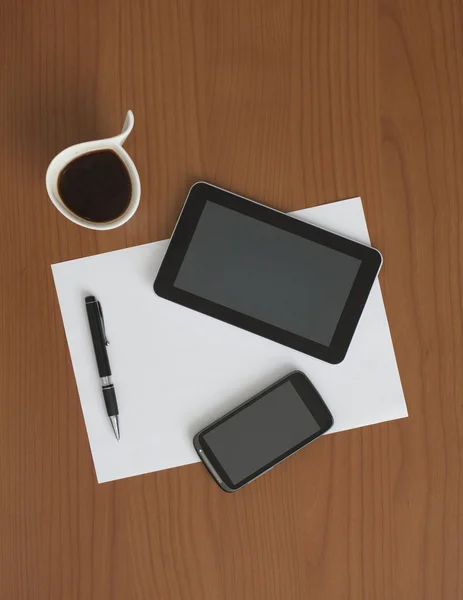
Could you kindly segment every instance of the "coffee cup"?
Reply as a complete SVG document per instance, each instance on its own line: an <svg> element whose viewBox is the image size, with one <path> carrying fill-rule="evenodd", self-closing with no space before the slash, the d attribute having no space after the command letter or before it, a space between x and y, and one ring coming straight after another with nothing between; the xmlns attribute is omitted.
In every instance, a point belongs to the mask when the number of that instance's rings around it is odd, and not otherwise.
<svg viewBox="0 0 463 600"><path fill-rule="evenodd" d="M134 126L134 114L129 110L120 134L110 138L80 143L67 148L54 157L46 172L46 188L51 201L60 212L71 221L86 228L97 230L109 230L119 227L128 221L137 210L140 200L140 181L138 172L132 159L122 146Z"/></svg>

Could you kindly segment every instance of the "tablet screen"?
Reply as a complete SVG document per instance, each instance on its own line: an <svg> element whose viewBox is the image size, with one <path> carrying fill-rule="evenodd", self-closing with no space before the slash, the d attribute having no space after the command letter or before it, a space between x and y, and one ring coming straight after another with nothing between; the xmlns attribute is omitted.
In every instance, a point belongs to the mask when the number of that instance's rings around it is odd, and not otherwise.
<svg viewBox="0 0 463 600"><path fill-rule="evenodd" d="M360 267L361 260L242 213L207 200L174 282L174 287L302 337L306 338L324 346L330 345Z"/></svg>

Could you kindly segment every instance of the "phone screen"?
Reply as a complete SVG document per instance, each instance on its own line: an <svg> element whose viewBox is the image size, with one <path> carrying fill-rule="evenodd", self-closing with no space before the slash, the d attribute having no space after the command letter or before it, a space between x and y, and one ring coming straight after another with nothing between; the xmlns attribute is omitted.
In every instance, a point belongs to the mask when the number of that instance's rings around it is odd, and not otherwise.
<svg viewBox="0 0 463 600"><path fill-rule="evenodd" d="M208 456L227 480L234 490L278 462L322 433L328 428L319 421L320 410L324 409L323 416L327 415L331 425L331 415L315 389L302 374L297 373L298 378L302 376L310 387L305 387L304 398L291 380L291 376L260 394L254 399L237 408L234 412L208 428L200 435ZM314 410L310 409L312 403Z"/></svg>

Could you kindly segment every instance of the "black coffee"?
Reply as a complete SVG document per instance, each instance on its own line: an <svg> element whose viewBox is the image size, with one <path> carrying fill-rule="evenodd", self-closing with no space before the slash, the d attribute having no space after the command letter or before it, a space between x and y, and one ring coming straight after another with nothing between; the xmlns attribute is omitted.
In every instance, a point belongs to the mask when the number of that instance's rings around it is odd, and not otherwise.
<svg viewBox="0 0 463 600"><path fill-rule="evenodd" d="M59 175L58 182L58 192L65 205L76 215L87 220L95 222L107 222L115 220L123 214L129 206L132 193L130 176L124 163L113 150L102 150L85 154L70 162Z"/></svg>

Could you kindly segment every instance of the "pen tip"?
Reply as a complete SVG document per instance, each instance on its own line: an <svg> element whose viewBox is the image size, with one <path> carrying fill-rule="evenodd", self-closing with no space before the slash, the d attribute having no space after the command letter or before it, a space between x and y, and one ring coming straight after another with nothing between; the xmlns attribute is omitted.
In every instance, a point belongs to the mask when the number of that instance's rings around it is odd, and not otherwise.
<svg viewBox="0 0 463 600"><path fill-rule="evenodd" d="M119 442L120 440L120 433L118 417L117 415L113 416L110 416L110 419L113 430L117 441Z"/></svg>

